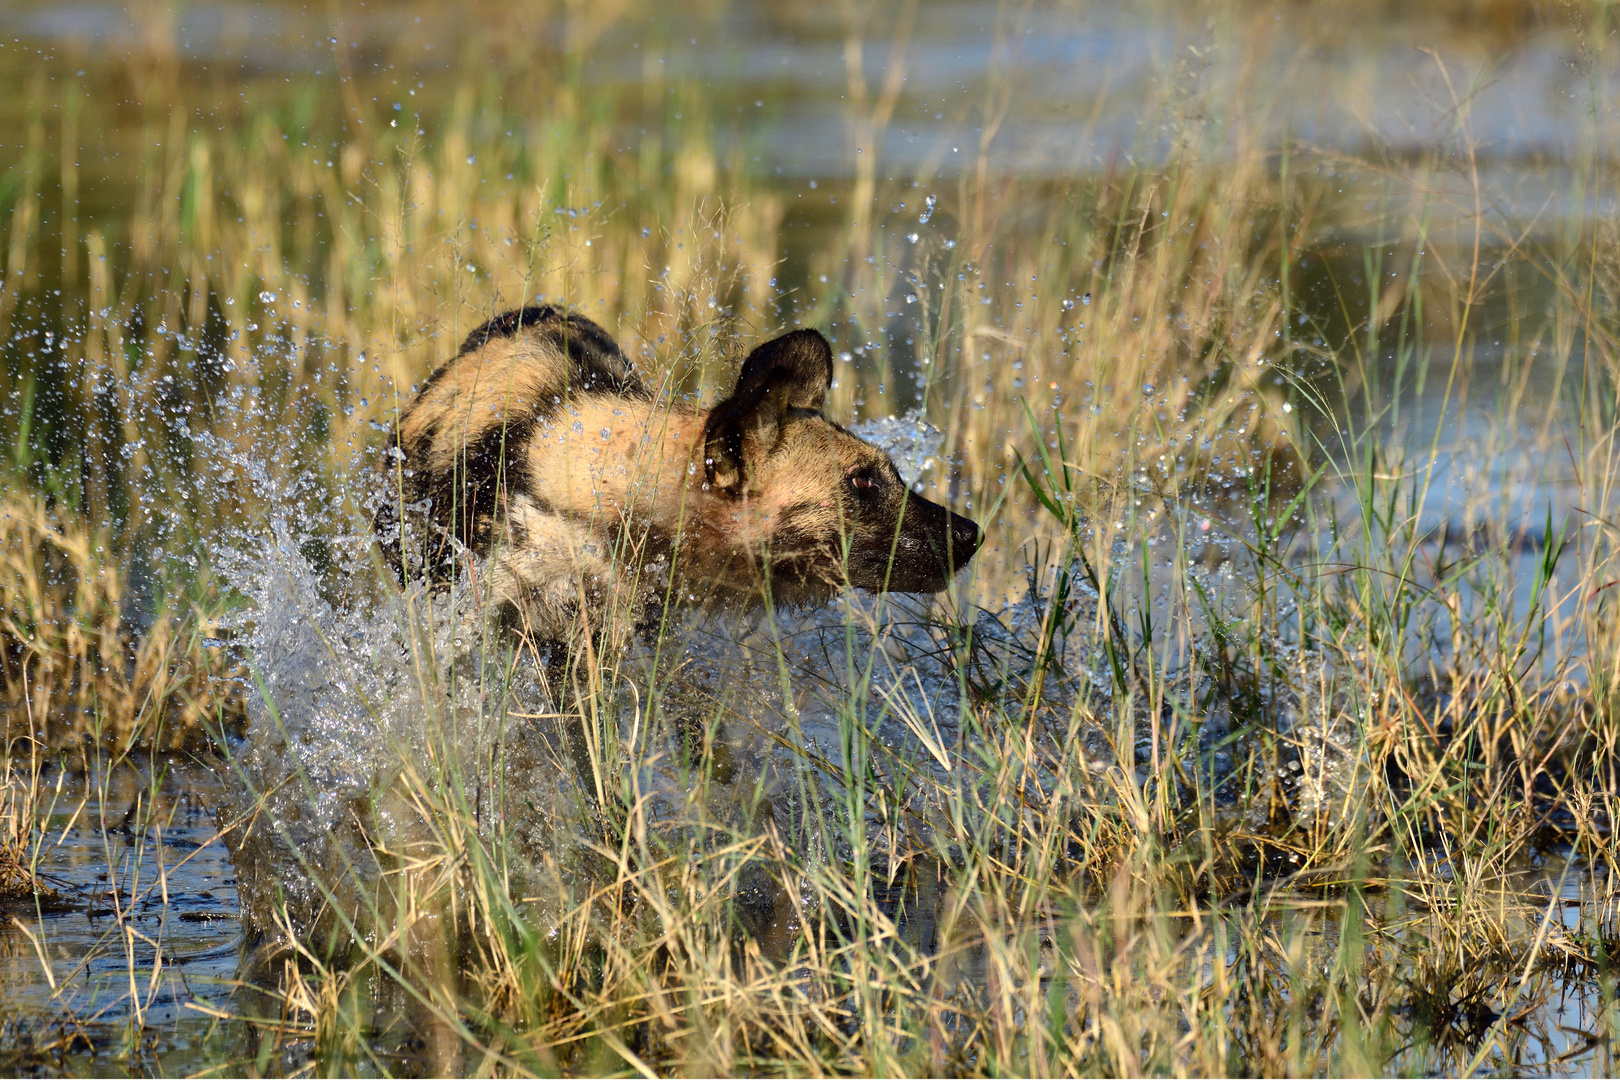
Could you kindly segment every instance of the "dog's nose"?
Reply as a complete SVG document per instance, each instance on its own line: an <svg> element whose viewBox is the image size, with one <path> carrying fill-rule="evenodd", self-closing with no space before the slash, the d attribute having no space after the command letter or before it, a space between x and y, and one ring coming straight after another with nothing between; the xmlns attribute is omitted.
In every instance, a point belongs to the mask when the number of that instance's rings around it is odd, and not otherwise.
<svg viewBox="0 0 1620 1080"><path fill-rule="evenodd" d="M952 563L959 567L972 558L983 542L984 532L971 520L953 514L951 530L952 548Z"/></svg>

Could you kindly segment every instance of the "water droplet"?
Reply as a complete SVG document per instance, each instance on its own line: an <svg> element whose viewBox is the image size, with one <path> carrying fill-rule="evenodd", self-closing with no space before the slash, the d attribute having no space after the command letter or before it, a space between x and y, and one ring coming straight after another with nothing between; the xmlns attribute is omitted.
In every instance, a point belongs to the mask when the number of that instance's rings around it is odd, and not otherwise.
<svg viewBox="0 0 1620 1080"><path fill-rule="evenodd" d="M925 199L923 211L918 219L919 224L925 224L929 221L937 203L937 196L930 194Z"/></svg>

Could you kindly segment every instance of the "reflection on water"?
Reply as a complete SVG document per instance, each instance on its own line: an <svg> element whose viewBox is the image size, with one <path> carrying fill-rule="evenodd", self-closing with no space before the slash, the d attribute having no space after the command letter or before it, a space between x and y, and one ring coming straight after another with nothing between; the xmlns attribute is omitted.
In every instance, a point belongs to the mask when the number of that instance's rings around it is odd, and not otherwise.
<svg viewBox="0 0 1620 1080"><path fill-rule="evenodd" d="M78 774L47 773L43 782L52 801L37 868L56 896L36 909L33 904L9 908L0 942L0 1021L22 1025L8 1045L10 1065L21 1070L51 1063L67 1072L115 1070L185 1072L219 1060L226 1036L218 1017L231 1003L242 956L235 871L217 834L214 810L223 789L219 776L191 762L154 760L122 767L103 780Z"/></svg>

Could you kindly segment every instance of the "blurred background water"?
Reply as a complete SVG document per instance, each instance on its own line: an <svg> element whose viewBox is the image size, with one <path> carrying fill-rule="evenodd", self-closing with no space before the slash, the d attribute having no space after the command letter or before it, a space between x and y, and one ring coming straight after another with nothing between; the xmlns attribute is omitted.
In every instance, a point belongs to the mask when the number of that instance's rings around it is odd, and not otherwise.
<svg viewBox="0 0 1620 1080"><path fill-rule="evenodd" d="M1467 328L1476 392L1464 403L1446 400L1447 379L1427 376L1427 364L1450 365L1451 313L1434 306L1415 331L1439 351L1398 362L1392 344L1375 351L1363 390L1378 415L1426 449L1438 418L1470 447L1483 435L1514 442L1517 433L1495 429L1496 399L1479 393L1520 312L1546 301L1551 285L1511 263L1517 244L1584 231L1614 210L1615 190L1593 170L1615 146L1614 56L1592 45L1601 25L1511 0L1408 4L982 3L775 5L394 5L9 3L0 12L0 214L28 202L42 250L61 253L4 278L17 317L1 347L13 386L9 417L28 374L42 375L35 428L57 458L80 429L53 400L43 335L73 333L72 303L91 257L61 238L98 230L115 265L143 246L131 207L152 214L153 162L178 167L201 132L251 139L249 117L271 111L317 170L365 172L342 152L358 128L386 121L429 142L498 140L516 155L544 155L546 100L523 95L525 67L605 110L621 161L700 143L706 168L746 176L781 199L779 264L764 321L792 321L815 293L812 262L850 222L850 198L884 188L872 216L894 244L917 231L924 184L938 189L1019 181L1017 201L994 208L1012 236L1044 222L1067 179L1156 167L1190 144L1206 159L1271 152L1279 172L1316 176L1310 247L1293 253L1291 299L1310 336L1337 353L1379 301L1366 251L1388 252L1382 271L1398 281L1416 251L1427 272L1450 280L1475 251L1490 270ZM1437 491L1450 514L1482 479L1448 462ZM871 411L881 417L917 405L908 380L890 378ZM212 199L239 199L257 178L218 172L207 189ZM487 68L495 96L466 104L468 66ZM1536 372L1523 385L1531 399L1559 394L1552 372ZM1387 384L1399 373L1422 403L1400 410ZM944 235L967 228L943 212L923 224ZM897 295L894 300L892 339L911 325ZM1498 486L1520 486L1518 466L1495 473ZM1530 479L1546 482L1557 467L1532 463Z"/></svg>

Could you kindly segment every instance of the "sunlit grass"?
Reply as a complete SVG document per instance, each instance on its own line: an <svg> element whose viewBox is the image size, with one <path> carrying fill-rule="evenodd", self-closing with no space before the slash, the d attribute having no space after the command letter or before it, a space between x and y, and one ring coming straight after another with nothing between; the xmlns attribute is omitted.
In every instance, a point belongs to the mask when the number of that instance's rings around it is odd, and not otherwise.
<svg viewBox="0 0 1620 1080"><path fill-rule="evenodd" d="M1619 593L1614 559L1616 222L1537 229L1455 201L1480 180L1466 126L1428 162L1357 161L1379 199L1341 199L1343 161L1299 147L1280 157L1244 124L1265 101L1164 98L1170 153L1065 181L891 176L865 162L848 178L797 191L748 170L744 151L716 147L705 119L723 107L694 82L656 106L557 66L461 60L428 118L396 126L390 98L346 95L340 124L313 95L249 99L214 129L185 124L173 60L137 54L116 77L143 88L134 198L62 243L32 192L71 190L59 121L35 114L0 227L14 489L3 518L3 674L12 728L53 747L200 745L206 737L239 790L225 814L247 897L259 1069L299 1053L322 1071L1281 1074L1550 1069L1551 1048L1586 1045L1583 1067L1609 1067ZM536 296L573 305L614 331L649 380L712 402L750 343L787 325L821 326L841 356L829 413L844 421L918 409L946 438L928 493L986 523L992 540L948 597L669 629L655 647L593 659L557 700L520 698L532 660L491 639L485 667L468 669L444 638L443 596L394 589L362 546L364 479L409 389L490 314ZM322 796L274 734L301 721L265 650L226 655L222 625L256 640L223 561L303 582L287 607L377 725L377 782L315 850L286 809ZM381 682L337 629L356 607L387 627L411 677ZM1416 408L1439 384L1442 402L1501 401L1470 447ZM1512 503L1492 464L1574 492L1578 513ZM521 742L519 720L589 730L591 776L544 738ZM885 89L850 86L855 126L886 123ZM1573 992L1592 1031L1559 1035L1550 1001ZM226 737L245 681L253 729L247 743ZM1470 465L1482 476L1456 506L1440 491ZM627 146L624 120L651 114L657 134ZM1602 158L1574 165L1595 188L1611 182Z"/></svg>
<svg viewBox="0 0 1620 1080"><path fill-rule="evenodd" d="M240 714L240 695L225 677L232 662L204 639L212 620L183 610L184 598L176 597L142 629L137 622L143 613L129 598L129 567L119 563L110 526L91 527L84 517L59 504L53 510L42 495L19 490L0 504L0 697L8 711L10 735L63 750L81 741L103 742L119 748L172 749L196 744L202 735L198 720Z"/></svg>

